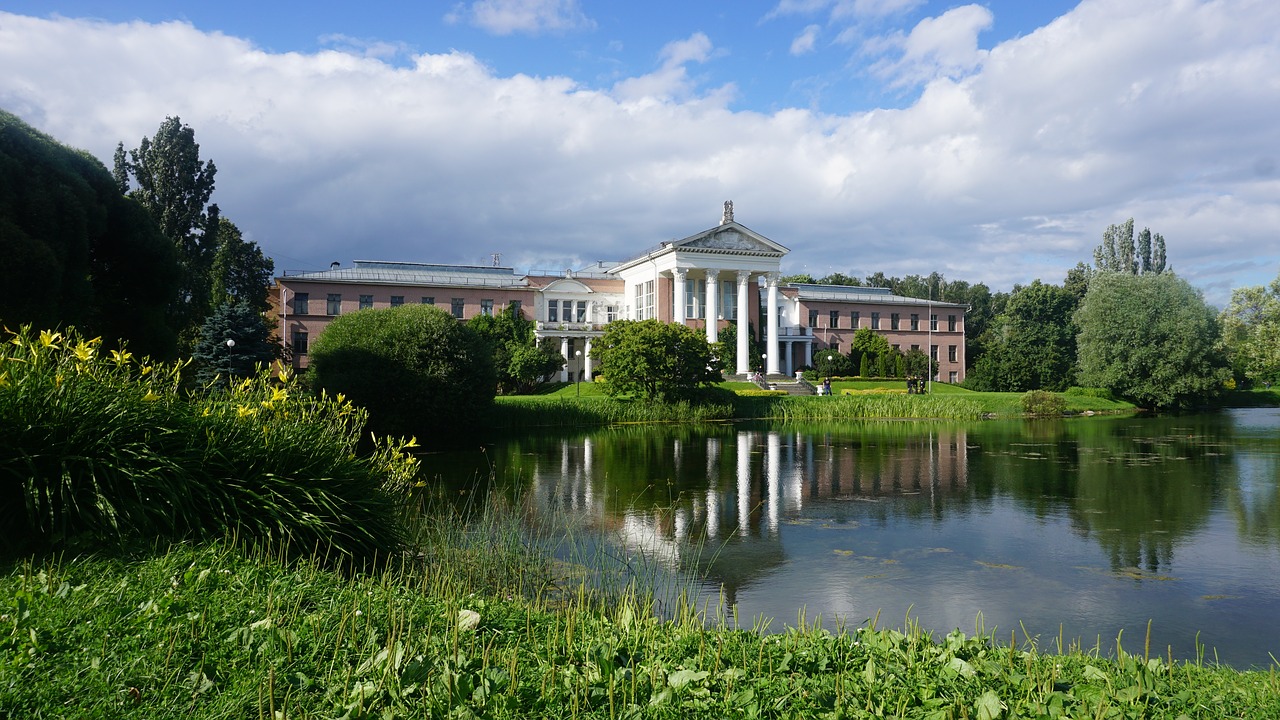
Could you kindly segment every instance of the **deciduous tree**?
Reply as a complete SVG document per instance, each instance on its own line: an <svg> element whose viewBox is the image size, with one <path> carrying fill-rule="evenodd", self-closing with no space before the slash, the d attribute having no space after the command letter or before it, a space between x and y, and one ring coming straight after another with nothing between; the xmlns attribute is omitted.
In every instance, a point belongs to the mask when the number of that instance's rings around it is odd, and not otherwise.
<svg viewBox="0 0 1280 720"><path fill-rule="evenodd" d="M1258 383L1280 383L1280 275L1268 286L1254 286L1234 289L1229 306L1218 316L1222 325L1224 343L1232 369L1238 379Z"/></svg>
<svg viewBox="0 0 1280 720"><path fill-rule="evenodd" d="M675 401L691 398L699 388L721 381L721 360L715 356L704 335L685 325L649 319L643 321L621 320L609 324L604 334L593 346L593 355L599 362L605 390L610 395L628 394L652 400Z"/></svg>
<svg viewBox="0 0 1280 720"><path fill-rule="evenodd" d="M193 130L177 117L166 117L153 138L143 137L138 147L130 151L126 160L123 144L118 145L115 155L114 179L118 186L126 188L133 179L133 189L128 193L149 212L178 251L181 265L179 298L172 306L174 322L188 345L194 341L195 332L211 308L209 275L215 250L218 221L218 206L208 204L213 191L216 168L212 161L201 161Z"/></svg>
<svg viewBox="0 0 1280 720"><path fill-rule="evenodd" d="M1194 405L1216 394L1229 374L1219 346L1220 336L1216 314L1205 302L1200 291L1172 273L1138 275L1116 272L1101 272L1092 281L1084 301L1074 317L1079 330L1077 341L1080 384L1103 388L1145 407L1166 408Z"/></svg>

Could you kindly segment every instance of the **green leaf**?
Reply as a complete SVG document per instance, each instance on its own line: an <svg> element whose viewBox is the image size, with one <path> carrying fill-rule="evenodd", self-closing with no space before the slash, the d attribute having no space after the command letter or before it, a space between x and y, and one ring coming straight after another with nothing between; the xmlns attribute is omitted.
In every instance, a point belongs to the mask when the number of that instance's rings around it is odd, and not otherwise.
<svg viewBox="0 0 1280 720"><path fill-rule="evenodd" d="M994 720L1002 715L1005 706L994 691L988 689L979 699L976 707L978 720Z"/></svg>

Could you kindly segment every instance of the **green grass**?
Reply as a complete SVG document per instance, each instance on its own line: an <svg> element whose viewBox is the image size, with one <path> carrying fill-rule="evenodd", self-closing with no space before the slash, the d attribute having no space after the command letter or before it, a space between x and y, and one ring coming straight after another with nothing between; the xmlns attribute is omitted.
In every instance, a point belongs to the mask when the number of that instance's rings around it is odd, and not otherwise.
<svg viewBox="0 0 1280 720"><path fill-rule="evenodd" d="M1280 716L1280 679L1274 670L1241 672L1200 662L1172 662L1151 647L1105 656L1096 648L1071 647L1051 638L1044 647L1014 631L1001 641L984 632L933 637L907 618L899 629L870 625L829 630L802 615L788 625L737 627L731 615L680 605L666 622L654 616L652 603L633 591L615 596L610 603L591 602L589 586L566 581L558 593L521 594L519 582L463 573L433 560L448 548L427 548L423 559L408 558L373 575L344 576L312 562L281 563L279 553L217 544L175 545L148 556L56 558L18 562L0 570L0 716L7 718L436 718L440 717L539 718L908 717L913 718L1078 717L1259 718ZM540 574L531 585L551 587Z"/></svg>

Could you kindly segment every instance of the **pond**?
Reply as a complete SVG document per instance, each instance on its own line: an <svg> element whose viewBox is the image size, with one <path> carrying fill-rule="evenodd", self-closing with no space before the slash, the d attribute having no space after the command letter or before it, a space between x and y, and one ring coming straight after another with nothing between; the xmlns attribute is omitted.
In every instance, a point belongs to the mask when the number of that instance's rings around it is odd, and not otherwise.
<svg viewBox="0 0 1280 720"><path fill-rule="evenodd" d="M534 521L588 527L649 565L690 576L711 603L721 598L746 628L767 617L772 631L820 615L824 624L903 626L908 618L941 635L955 629L1034 638L1041 649L1055 649L1059 639L1112 654L1118 635L1126 651L1142 653L1150 622L1151 653L1241 666L1269 666L1280 653L1280 416L1279 409L1240 409L1210 415L957 423L871 421L813 425L743 423L691 426L630 426L495 440L427 458L428 467L453 483L491 477L501 492L522 497Z"/></svg>

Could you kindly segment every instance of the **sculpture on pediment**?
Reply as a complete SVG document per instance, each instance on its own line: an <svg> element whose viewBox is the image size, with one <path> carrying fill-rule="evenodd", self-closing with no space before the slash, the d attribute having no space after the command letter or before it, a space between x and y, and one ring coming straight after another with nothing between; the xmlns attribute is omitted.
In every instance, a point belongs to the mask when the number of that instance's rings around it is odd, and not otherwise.
<svg viewBox="0 0 1280 720"><path fill-rule="evenodd" d="M723 225L734 221L733 201L724 201L724 203L722 219L720 224Z"/></svg>

